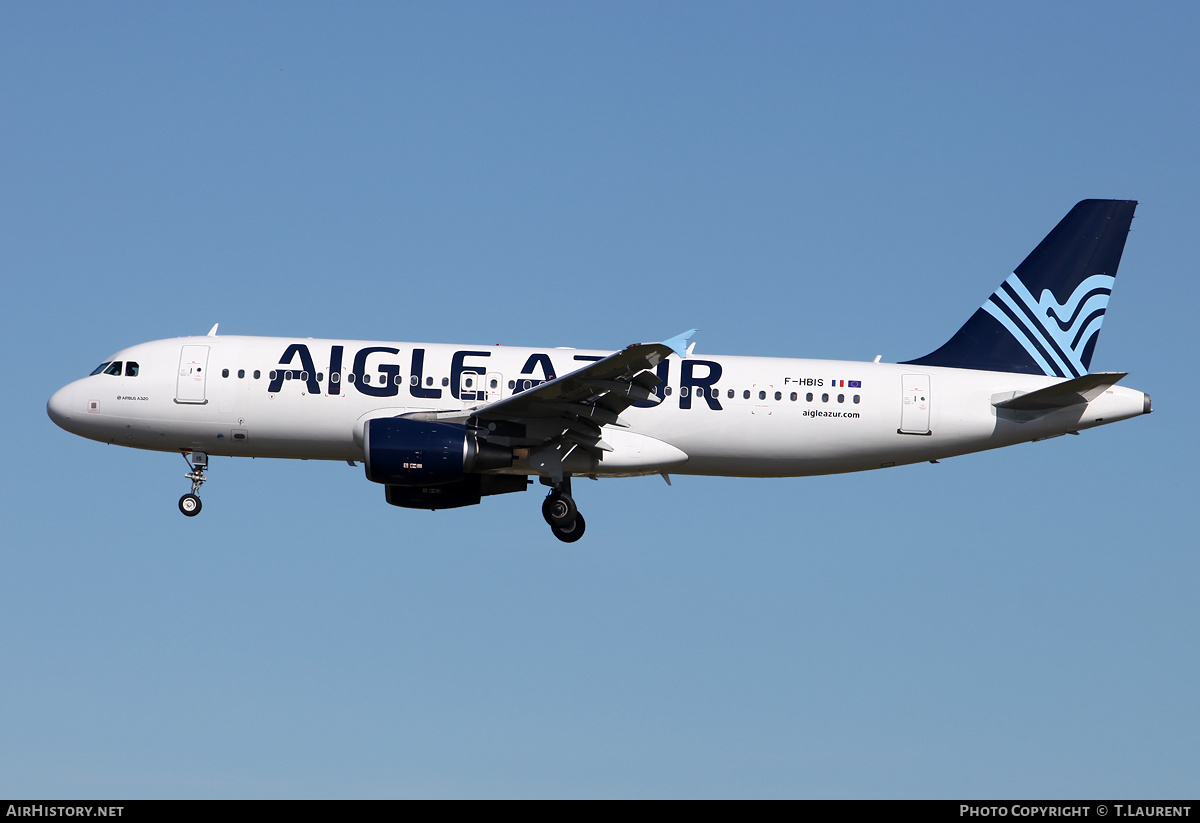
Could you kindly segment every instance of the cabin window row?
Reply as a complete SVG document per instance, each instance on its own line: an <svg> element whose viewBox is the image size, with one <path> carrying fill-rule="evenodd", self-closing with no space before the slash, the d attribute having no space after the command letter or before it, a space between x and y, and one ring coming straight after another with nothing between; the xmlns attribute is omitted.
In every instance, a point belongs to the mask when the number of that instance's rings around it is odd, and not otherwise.
<svg viewBox="0 0 1200 823"><path fill-rule="evenodd" d="M695 390L696 397L710 396L715 399L720 397L720 391L715 388L707 388L700 387ZM757 399L763 401L768 400L769 394L764 390L758 390ZM752 390L742 390L742 400L751 400L753 396ZM788 399L792 402L800 401L800 394L796 392L789 392ZM813 392L807 392L804 396L805 402L811 403L815 401L815 396ZM774 401L783 401L784 393L776 390L773 395ZM831 395L823 392L820 396L820 401L826 403L831 402ZM861 395L855 394L848 399L854 404L861 404ZM728 389L726 395L727 399L735 399L737 392L733 389ZM836 402L845 403L847 399L846 394L836 394ZM680 395L684 397L688 396L689 387L685 386L680 388ZM665 387L664 394L669 397L672 393L672 387Z"/></svg>
<svg viewBox="0 0 1200 823"><path fill-rule="evenodd" d="M283 379L307 381L310 377L308 371L283 370ZM103 364L92 373L120 374L121 363ZM697 397L710 396L715 399L720 397L720 389L699 387L694 391ZM523 380L520 384L520 390L526 390L543 381ZM406 382L405 376L396 374L391 381L398 386ZM475 389L473 377L467 377L463 383L465 389ZM418 386L420 381L417 375L413 375L406 380L412 386ZM791 392L787 395L790 401L797 402L800 398L799 392ZM356 375L352 371L345 376L346 383L355 383ZM330 383L340 383L340 374L335 372L330 375ZM757 392L758 400L768 400L768 394L764 389ZM137 363L128 363L132 370L132 375L127 371L127 376L137 376ZM775 401L782 401L785 393L775 390L773 397ZM752 390L743 390L741 399L748 400L752 398ZM803 398L810 403L815 401L815 393L807 392ZM378 375L375 380L381 385L388 383L386 375ZM493 391L499 387L498 380L492 378L488 385ZM518 381L508 380L508 387L511 391L518 388ZM821 393L821 402L830 402L832 396L828 393ZM362 375L362 382L372 384L372 374ZM735 389L728 389L726 399L734 399L736 395ZM855 394L850 399L853 404L861 403L861 395ZM689 393L689 386L680 387L680 395L686 397ZM434 386L434 378L430 376L424 380L426 386ZM449 377L443 377L440 381L442 387L449 387ZM835 402L844 403L847 399L844 394L838 394ZM246 371L240 368L236 373L239 379L246 377ZM274 382L279 372L271 371L267 377ZM229 369L222 369L222 378L229 378L231 373ZM674 390L669 386L664 389L665 396L671 396ZM324 381L324 373L318 372L315 377L318 382ZM253 370L253 379L260 379L261 371Z"/></svg>
<svg viewBox="0 0 1200 823"><path fill-rule="evenodd" d="M306 371L288 370L274 371L268 373L268 379L273 381L280 376L285 380L294 380L308 381L310 374ZM365 374L360 378L365 384L377 383L384 386L388 381L387 375L377 375ZM398 386L407 382L414 387L420 384L417 374L407 378L401 375L395 375L391 381ZM345 375L345 382L354 383L359 378L351 371ZM341 375L336 372L330 374L330 382L334 384L342 381ZM467 378L464 382L464 388L475 389L474 378ZM436 380L431 376L425 378L424 384L431 388ZM237 378L242 379L246 377L246 371L240 368L236 373ZM317 372L315 378L319 383L325 380L324 372ZM221 376L228 379L231 375L231 369L222 369ZM490 382L490 389L499 388L499 381L493 378ZM448 387L450 382L448 377L443 377L440 381L442 387ZM257 380L261 378L261 370L253 370L252 377ZM511 389L514 381L509 381Z"/></svg>

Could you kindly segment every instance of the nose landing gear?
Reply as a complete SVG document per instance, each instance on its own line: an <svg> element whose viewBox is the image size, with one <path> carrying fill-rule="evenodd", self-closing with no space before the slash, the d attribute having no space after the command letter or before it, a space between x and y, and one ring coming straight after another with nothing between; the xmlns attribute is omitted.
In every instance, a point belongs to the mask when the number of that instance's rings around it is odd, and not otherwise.
<svg viewBox="0 0 1200 823"><path fill-rule="evenodd" d="M185 516L193 517L201 512L202 504L198 494L199 489L206 479L204 475L208 467L208 455L200 452L192 452L190 460L187 453L182 454L190 470L184 477L192 481L192 492L181 496L178 505L180 510Z"/></svg>
<svg viewBox="0 0 1200 823"><path fill-rule="evenodd" d="M556 538L567 543L576 542L582 537L586 526L584 518L578 511L575 503L570 494L570 478L565 476L560 483L554 485L542 504L542 514Z"/></svg>

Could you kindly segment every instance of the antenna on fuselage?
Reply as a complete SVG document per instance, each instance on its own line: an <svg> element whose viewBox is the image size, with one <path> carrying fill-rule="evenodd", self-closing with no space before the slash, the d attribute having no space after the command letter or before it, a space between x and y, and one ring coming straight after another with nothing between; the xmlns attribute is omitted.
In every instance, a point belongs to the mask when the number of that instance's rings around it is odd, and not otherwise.
<svg viewBox="0 0 1200 823"><path fill-rule="evenodd" d="M220 323L216 323L209 331L206 336L214 337L217 336L217 330Z"/></svg>

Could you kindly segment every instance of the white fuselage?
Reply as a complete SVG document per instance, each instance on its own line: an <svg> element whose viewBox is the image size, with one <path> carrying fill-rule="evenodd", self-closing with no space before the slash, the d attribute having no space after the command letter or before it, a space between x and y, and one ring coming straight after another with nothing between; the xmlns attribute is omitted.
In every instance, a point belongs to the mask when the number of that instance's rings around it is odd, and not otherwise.
<svg viewBox="0 0 1200 823"><path fill-rule="evenodd" d="M993 407L995 401L1062 382L1058 377L879 363L756 357L695 355L669 358L658 366L660 402L620 413L628 428L604 427L604 439L611 449L598 458L579 453L563 467L572 475L617 476L656 473L772 477L841 473L925 461L1059 435L1133 417L1149 411L1149 399L1141 392L1114 385L1090 401L1041 415L1012 414ZM419 412L461 412L502 399L610 355L603 351L224 336L205 336L156 341L120 350L109 362L123 364L119 374L98 373L69 384L51 398L47 410L59 426L89 439L136 448L217 455L362 461L362 433L366 420ZM520 460L508 473L539 474Z"/></svg>

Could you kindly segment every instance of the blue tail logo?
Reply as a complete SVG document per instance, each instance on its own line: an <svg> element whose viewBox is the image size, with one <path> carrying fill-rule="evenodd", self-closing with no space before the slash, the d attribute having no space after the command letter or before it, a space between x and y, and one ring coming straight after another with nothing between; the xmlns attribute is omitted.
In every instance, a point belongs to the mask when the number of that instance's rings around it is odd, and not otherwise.
<svg viewBox="0 0 1200 823"><path fill-rule="evenodd" d="M1137 201L1085 200L1076 205L1045 239L951 339L939 349L907 364L1015 372L1072 378L1087 374Z"/></svg>
<svg viewBox="0 0 1200 823"><path fill-rule="evenodd" d="M1098 274L1087 278L1078 286L1064 304L1059 304L1047 288L1036 301L1015 273L981 307L1004 326L1047 375L1077 377L1089 371L1083 361L1084 353L1099 332L1115 277Z"/></svg>

